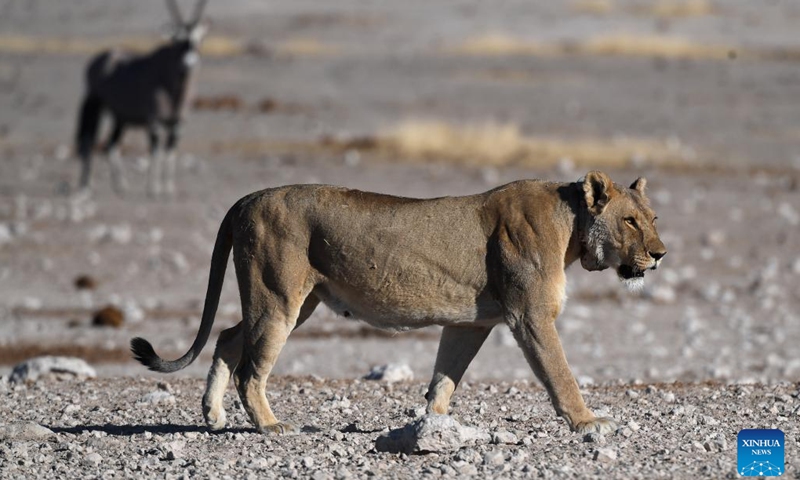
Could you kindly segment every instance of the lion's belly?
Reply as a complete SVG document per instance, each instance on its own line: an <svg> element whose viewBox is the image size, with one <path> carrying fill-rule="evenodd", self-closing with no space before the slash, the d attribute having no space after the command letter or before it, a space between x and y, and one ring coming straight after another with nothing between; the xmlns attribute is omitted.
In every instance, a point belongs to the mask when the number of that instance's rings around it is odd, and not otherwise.
<svg viewBox="0 0 800 480"><path fill-rule="evenodd" d="M396 330L408 330L433 325L454 325L459 324L492 325L500 322L501 312L498 304L487 294L470 297L466 289L462 292L451 291L437 295L429 291L424 295L399 295L395 294L387 295L380 292L356 292L343 285L328 284L317 287L314 292L324 303L336 313L346 318L361 320L375 327Z"/></svg>

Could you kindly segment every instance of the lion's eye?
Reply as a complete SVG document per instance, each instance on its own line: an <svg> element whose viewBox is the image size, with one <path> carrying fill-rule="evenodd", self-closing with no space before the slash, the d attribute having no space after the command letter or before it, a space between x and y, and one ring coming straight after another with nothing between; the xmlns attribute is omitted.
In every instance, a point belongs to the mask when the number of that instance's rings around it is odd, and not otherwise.
<svg viewBox="0 0 800 480"><path fill-rule="evenodd" d="M627 217L624 219L625 223L634 228L636 228L636 222L634 218L632 217Z"/></svg>

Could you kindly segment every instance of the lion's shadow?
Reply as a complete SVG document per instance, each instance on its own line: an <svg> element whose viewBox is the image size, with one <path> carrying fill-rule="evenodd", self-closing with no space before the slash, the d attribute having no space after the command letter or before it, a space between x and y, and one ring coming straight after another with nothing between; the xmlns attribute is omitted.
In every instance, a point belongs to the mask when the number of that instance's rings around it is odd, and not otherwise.
<svg viewBox="0 0 800 480"><path fill-rule="evenodd" d="M146 433L161 435L179 433L188 433L192 432L201 433L207 432L212 435L216 435L228 433L254 433L257 431L253 428L228 428L212 431L205 426L195 425L162 424L156 425L126 425L105 424L101 425L81 425L70 427L58 427L50 426L49 429L56 433L79 434L90 432L103 432L111 436L129 436Z"/></svg>
<svg viewBox="0 0 800 480"><path fill-rule="evenodd" d="M258 433L257 429L253 428L226 428L213 431L204 426L196 425L161 424L157 425L125 425L106 424L102 425L81 425L70 427L63 427L47 426L50 430L57 434L62 433L73 434L77 435L89 432L102 432L112 436L129 436L146 433L161 435L179 433L188 433L192 432L201 433L207 432L212 435L217 435L229 433ZM317 433L321 431L318 427L310 426L303 426L300 431L302 433Z"/></svg>

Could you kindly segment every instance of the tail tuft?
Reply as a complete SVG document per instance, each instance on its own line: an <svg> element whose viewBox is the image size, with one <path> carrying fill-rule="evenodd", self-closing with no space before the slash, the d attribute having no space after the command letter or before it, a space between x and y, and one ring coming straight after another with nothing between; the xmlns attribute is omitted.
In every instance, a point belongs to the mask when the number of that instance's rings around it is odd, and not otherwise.
<svg viewBox="0 0 800 480"><path fill-rule="evenodd" d="M163 361L156 353L150 342L140 337L131 339L130 346L135 359L153 371L161 371Z"/></svg>

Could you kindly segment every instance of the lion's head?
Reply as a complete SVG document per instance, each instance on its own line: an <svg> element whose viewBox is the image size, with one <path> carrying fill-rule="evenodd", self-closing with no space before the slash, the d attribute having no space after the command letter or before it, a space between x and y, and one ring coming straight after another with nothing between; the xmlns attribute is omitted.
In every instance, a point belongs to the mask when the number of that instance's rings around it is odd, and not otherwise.
<svg viewBox="0 0 800 480"><path fill-rule="evenodd" d="M650 208L649 201L644 192L647 180L640 177L628 188L613 183L607 175L596 170L587 174L583 182L584 203L586 210L581 221L582 239L581 265L588 270L602 270L610 267L615 269L620 279L631 289L642 288L645 270L656 269L666 253L666 249L657 232L655 212Z"/></svg>

